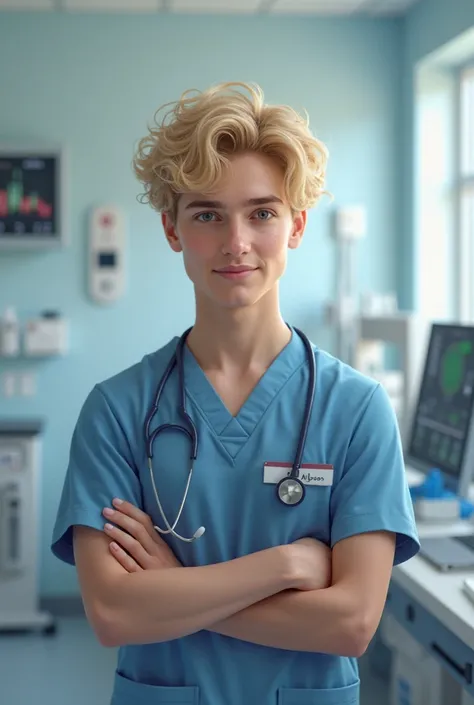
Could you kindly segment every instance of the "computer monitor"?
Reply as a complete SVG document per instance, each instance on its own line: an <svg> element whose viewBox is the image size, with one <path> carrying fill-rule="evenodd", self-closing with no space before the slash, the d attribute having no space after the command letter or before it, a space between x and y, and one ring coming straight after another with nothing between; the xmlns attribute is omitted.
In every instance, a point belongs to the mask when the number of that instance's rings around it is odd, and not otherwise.
<svg viewBox="0 0 474 705"><path fill-rule="evenodd" d="M65 242L65 217L64 154L62 149L57 147L0 145L0 248L4 249L57 247Z"/></svg>
<svg viewBox="0 0 474 705"><path fill-rule="evenodd" d="M474 388L474 326L432 324L430 338L418 398L413 417L407 455L407 463L425 472L436 467L442 471L447 487L466 498L473 478L474 462L474 420L473 416Z"/></svg>

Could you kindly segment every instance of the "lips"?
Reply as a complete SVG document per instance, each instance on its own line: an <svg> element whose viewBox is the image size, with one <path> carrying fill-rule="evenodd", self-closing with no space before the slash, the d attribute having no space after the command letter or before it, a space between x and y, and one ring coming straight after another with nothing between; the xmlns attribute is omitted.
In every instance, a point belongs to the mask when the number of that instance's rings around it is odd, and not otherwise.
<svg viewBox="0 0 474 705"><path fill-rule="evenodd" d="M217 270L215 270L219 273L227 273L231 274L235 273L236 274L250 271L254 271L257 267L241 266L235 266L233 267L228 267Z"/></svg>

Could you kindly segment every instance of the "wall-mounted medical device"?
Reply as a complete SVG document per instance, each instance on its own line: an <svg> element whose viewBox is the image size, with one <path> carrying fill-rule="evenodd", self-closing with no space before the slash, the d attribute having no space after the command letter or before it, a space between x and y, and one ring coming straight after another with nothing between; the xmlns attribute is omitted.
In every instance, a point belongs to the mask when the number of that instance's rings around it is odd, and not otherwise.
<svg viewBox="0 0 474 705"><path fill-rule="evenodd" d="M39 357L61 355L67 353L68 343L68 323L62 315L57 311L44 311L40 316L30 319L26 322L24 334L24 354L30 357Z"/></svg>
<svg viewBox="0 0 474 705"><path fill-rule="evenodd" d="M121 209L113 205L106 205L94 209L91 214L90 221L89 244L89 292L92 299L101 304L115 303L125 292L125 259L126 239L124 214Z"/></svg>
<svg viewBox="0 0 474 705"><path fill-rule="evenodd" d="M0 249L35 249L54 248L62 245L66 242L65 209L65 154L62 148L55 146L42 146L10 145L0 144Z"/></svg>

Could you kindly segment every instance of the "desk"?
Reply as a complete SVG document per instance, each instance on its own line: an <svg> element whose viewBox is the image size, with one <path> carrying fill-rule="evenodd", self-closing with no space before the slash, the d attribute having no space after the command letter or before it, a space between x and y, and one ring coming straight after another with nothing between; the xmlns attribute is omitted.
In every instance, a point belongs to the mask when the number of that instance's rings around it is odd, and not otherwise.
<svg viewBox="0 0 474 705"><path fill-rule="evenodd" d="M419 643L423 644L426 648L448 671L470 695L474 696L474 605L464 593L462 588L464 578L473 577L473 572L442 573L418 555L407 562L394 568L386 608ZM474 533L474 521L461 521L454 524L435 526L418 524L420 539L438 535L458 535Z"/></svg>

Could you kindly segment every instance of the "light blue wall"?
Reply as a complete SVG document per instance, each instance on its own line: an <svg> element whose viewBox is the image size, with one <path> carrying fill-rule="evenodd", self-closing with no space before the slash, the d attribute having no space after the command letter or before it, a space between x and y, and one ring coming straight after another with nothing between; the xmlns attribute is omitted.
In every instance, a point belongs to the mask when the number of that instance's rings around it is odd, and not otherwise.
<svg viewBox="0 0 474 705"><path fill-rule="evenodd" d="M0 255L0 309L13 302L23 318L42 309L60 307L72 324L72 349L65 359L38 364L38 395L32 400L0 398L0 416L44 416L47 421L43 455L41 547L41 594L77 594L76 574L49 555L49 541L67 462L70 437L83 399L94 383L132 363L186 327L193 318L193 295L178 258L165 245L157 215L135 201L138 188L130 169L132 149L158 105L176 98L182 90L224 80L252 80L261 83L269 101L285 102L308 109L316 133L327 142L331 152L328 186L339 204L366 202L369 213L369 235L360 248L360 271L364 286L388 291L395 285L400 215L400 156L401 24L387 20L314 20L290 18L90 16L0 14L0 139L59 141L69 150L70 246L62 252L44 254ZM129 288L127 296L111 310L97 307L88 300L85 289L85 239L88 208L112 200L126 209L129 223ZM327 202L311 217L304 246L293 254L281 289L284 315L320 341L318 327L321 303L333 293L334 253L329 231L331 205ZM0 362L0 372L21 364Z"/></svg>
<svg viewBox="0 0 474 705"><path fill-rule="evenodd" d="M400 269L398 278L401 303L408 308L416 306L416 272L421 264L416 258L414 220L414 135L413 137L415 107L414 74L417 63L470 28L474 26L474 0L421 0L412 9L405 19L403 31L404 38L403 69L403 123L404 129L402 181L401 187L402 205L401 255L398 259Z"/></svg>

